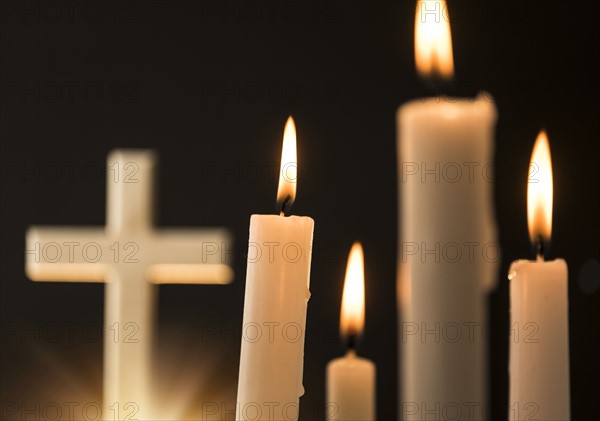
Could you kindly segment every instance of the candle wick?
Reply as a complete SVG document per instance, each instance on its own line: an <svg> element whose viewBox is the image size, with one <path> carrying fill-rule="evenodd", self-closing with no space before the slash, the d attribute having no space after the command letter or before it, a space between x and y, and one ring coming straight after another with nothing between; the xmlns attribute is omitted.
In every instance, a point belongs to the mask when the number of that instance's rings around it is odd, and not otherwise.
<svg viewBox="0 0 600 421"><path fill-rule="evenodd" d="M423 78L423 87L425 91L425 96L431 96L445 98L443 97L459 96L459 95L455 86L455 82L452 78L448 79L441 74L437 68L433 68L431 73L427 77Z"/></svg>
<svg viewBox="0 0 600 421"><path fill-rule="evenodd" d="M356 335L355 334L351 334L346 337L347 344L347 351L351 351L355 352L356 348Z"/></svg>
<svg viewBox="0 0 600 421"><path fill-rule="evenodd" d="M538 238L538 240L536 244L537 252L537 261L542 262L544 261L544 243L543 239L541 235L539 235Z"/></svg>
<svg viewBox="0 0 600 421"><path fill-rule="evenodd" d="M277 204L277 211L279 211L279 215L283 217L286 216L286 209L291 202L291 195L287 194L284 199L280 201L278 199Z"/></svg>

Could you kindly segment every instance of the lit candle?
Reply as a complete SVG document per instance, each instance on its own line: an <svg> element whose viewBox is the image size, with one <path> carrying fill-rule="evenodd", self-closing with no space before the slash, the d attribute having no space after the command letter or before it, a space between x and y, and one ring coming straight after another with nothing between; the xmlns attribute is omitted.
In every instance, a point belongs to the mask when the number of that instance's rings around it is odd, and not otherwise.
<svg viewBox="0 0 600 421"><path fill-rule="evenodd" d="M305 393L302 384L304 346L307 304L310 296L309 281L314 221L311 217L286 216L295 197L297 172L296 153L296 132L294 122L290 116L286 124L284 132L280 179L277 198L279 215L251 215L249 245L238 392L236 420L297 420L299 412L299 398Z"/></svg>
<svg viewBox="0 0 600 421"><path fill-rule="evenodd" d="M363 330L365 305L363 251L361 246L358 242L353 245L349 255L343 292L340 323L340 329L342 333L348 340L349 345L347 353L344 357L332 360L327 366L327 421L371 421L375 420L376 409L375 404L375 390L376 368L374 363L367 359L358 357L354 349L355 339Z"/></svg>
<svg viewBox="0 0 600 421"><path fill-rule="evenodd" d="M419 420L434 413L441 419L448 410L457 419L481 419L486 397L485 364L485 345L482 333L486 318L486 292L495 284L498 255L493 207L492 170L496 110L488 95L475 98L452 98L438 97L414 100L400 107L397 114L400 209L399 220L399 287L401 374L401 418ZM434 80L450 81L454 74L450 27L445 1L419 1L415 23L415 49L417 69L422 76Z"/></svg>
<svg viewBox="0 0 600 421"><path fill-rule="evenodd" d="M568 320L568 274L566 262L562 259L544 261L542 245L550 240L552 219L553 185L550 150L546 134L541 132L536 141L531 159L528 189L528 224L531 241L539 247L537 261L517 261L512 263L509 272L511 308L511 327L514 332L525 334L511 337L510 352L510 420L536 419L547 420L570 420Z"/></svg>

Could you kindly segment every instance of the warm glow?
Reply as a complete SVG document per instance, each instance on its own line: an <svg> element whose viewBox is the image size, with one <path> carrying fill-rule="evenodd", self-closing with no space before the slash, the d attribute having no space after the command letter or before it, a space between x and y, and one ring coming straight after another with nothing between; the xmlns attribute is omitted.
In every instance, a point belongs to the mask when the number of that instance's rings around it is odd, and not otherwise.
<svg viewBox="0 0 600 421"><path fill-rule="evenodd" d="M282 153L277 199L278 202L283 202L289 196L288 206L292 204L296 195L297 169L296 136L296 130L294 121L291 115L289 116L284 129Z"/></svg>
<svg viewBox="0 0 600 421"><path fill-rule="evenodd" d="M345 281L344 285L341 310L340 327L342 334L349 336L357 335L361 333L364 325L365 299L364 282L364 263L363 250L360 243L356 241L353 245L348 258Z"/></svg>
<svg viewBox="0 0 600 421"><path fill-rule="evenodd" d="M541 239L548 241L551 235L552 221L553 191L553 184L552 165L549 145L547 136L545 132L541 131L535 143L531 158L529 170L527 198L528 220L529 233L532 242L537 243Z"/></svg>
<svg viewBox="0 0 600 421"><path fill-rule="evenodd" d="M227 264L155 264L149 266L146 272L147 279L151 282L157 284L229 284L233 279L233 271Z"/></svg>
<svg viewBox="0 0 600 421"><path fill-rule="evenodd" d="M421 76L451 79L454 74L453 55L451 41L451 35L449 18L447 6L445 0L418 0L415 21L415 55L417 71Z"/></svg>

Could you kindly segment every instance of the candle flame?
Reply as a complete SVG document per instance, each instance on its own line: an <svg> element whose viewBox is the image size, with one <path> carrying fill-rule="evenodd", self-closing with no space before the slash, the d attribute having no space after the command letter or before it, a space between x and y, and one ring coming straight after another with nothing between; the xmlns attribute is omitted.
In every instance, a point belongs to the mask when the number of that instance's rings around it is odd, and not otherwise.
<svg viewBox="0 0 600 421"><path fill-rule="evenodd" d="M529 170L527 198L528 220L529 233L531 241L535 243L541 239L547 241L551 238L552 220L553 192L553 181L552 166L549 143L545 131L541 131L538 136L533 149Z"/></svg>
<svg viewBox="0 0 600 421"><path fill-rule="evenodd" d="M341 310L340 327L342 334L349 336L359 335L363 329L364 323L365 304L364 275L364 261L362 245L356 241L353 245L349 254L344 285Z"/></svg>
<svg viewBox="0 0 600 421"><path fill-rule="evenodd" d="M277 199L277 203L285 203L286 207L290 207L296 197L297 169L296 136L296 128L292 116L289 116L284 129L282 152L280 172Z"/></svg>
<svg viewBox="0 0 600 421"><path fill-rule="evenodd" d="M447 6L445 0L418 0L415 21L415 56L417 71L422 76L437 77L447 80L451 79L454 75L453 53L452 48L450 24Z"/></svg>

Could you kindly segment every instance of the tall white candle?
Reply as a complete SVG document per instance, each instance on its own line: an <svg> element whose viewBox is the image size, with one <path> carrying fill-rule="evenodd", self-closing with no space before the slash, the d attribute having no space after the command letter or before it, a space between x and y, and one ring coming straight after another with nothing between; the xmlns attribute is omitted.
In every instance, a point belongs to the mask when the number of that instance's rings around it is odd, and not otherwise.
<svg viewBox="0 0 600 421"><path fill-rule="evenodd" d="M494 284L499 251L497 245L493 207L492 170L496 109L489 97L482 95L475 99L433 98L415 100L400 107L397 115L400 206L399 229L399 287L401 375L401 419L417 420L436 416L441 419L449 414L456 419L481 419L485 406L486 389L485 372L486 350L482 333L486 319L486 291ZM418 4L415 26L415 47L418 71L424 76L450 79L453 75L450 29L445 2L436 2L438 15L429 5Z"/></svg>
<svg viewBox="0 0 600 421"><path fill-rule="evenodd" d="M314 222L311 217L284 216L284 210L288 209L294 199L296 190L296 133L294 123L290 116L285 127L278 200L282 205L282 215L252 215L250 225L249 250L246 283L236 420L297 420L299 412L299 398L304 392L302 382L307 303L310 296L309 288L312 245Z"/></svg>
<svg viewBox="0 0 600 421"><path fill-rule="evenodd" d="M376 417L376 404L375 400L376 380L376 368L374 363L367 359L358 357L353 346L355 337L361 333L364 325L364 261L361 243L354 243L349 256L343 293L340 325L342 334L349 339L351 345L345 356L331 361L327 366L327 402L326 413L328 421L373 421Z"/></svg>
<svg viewBox="0 0 600 421"><path fill-rule="evenodd" d="M509 420L537 419L544 420L570 420L568 321L568 272L566 262L562 259L544 262L541 251L537 261L517 261L512 263L509 271L511 311L510 376ZM550 239L552 216L552 176L550 150L546 134L542 132L538 137L532 154L528 189L528 215L530 236L533 242L540 245Z"/></svg>

